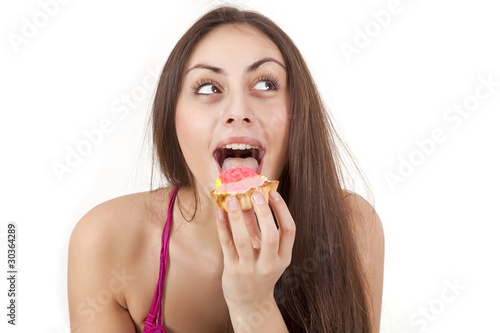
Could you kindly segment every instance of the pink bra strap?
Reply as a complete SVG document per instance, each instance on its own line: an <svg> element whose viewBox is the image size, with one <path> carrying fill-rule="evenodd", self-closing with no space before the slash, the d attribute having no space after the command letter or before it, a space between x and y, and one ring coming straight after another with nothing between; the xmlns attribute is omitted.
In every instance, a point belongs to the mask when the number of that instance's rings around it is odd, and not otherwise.
<svg viewBox="0 0 500 333"><path fill-rule="evenodd" d="M162 310L161 299L164 281L168 258L168 252L169 238L171 223L173 212L173 208L176 196L180 188L175 187L171 194L170 202L169 204L168 215L165 226L163 230L162 239L162 244L160 258L159 278L158 281L155 294L151 308L147 318L145 322L145 327L162 326ZM155 324L155 318L158 318L157 322Z"/></svg>

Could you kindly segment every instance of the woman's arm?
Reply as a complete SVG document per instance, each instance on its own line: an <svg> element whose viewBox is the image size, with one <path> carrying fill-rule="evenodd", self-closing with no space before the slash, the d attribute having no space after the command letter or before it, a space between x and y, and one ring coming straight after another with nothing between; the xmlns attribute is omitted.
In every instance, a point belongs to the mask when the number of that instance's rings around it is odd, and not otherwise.
<svg viewBox="0 0 500 333"><path fill-rule="evenodd" d="M369 288L366 293L370 314L372 321L372 332L379 332L380 326L383 284L384 262L384 247L385 249L384 234L382 224L377 214L371 205L359 195L353 194L348 194L347 199L352 215L352 220L354 227L354 234L356 239L361 260L362 269L366 277Z"/></svg>
<svg viewBox="0 0 500 333"><path fill-rule="evenodd" d="M83 333L100 332L136 332L135 327L129 313L119 302L121 292L124 288L124 284L133 279L126 271L126 267L117 260L112 247L116 244L117 227L112 224L113 217L112 210L106 203L94 208L79 221L72 233L69 245L68 266L68 296L71 328L71 332Z"/></svg>
<svg viewBox="0 0 500 333"><path fill-rule="evenodd" d="M272 297L267 300L259 301L247 306L240 306L228 304L232 324L235 332L261 333L266 333L270 332L277 333L287 333L288 330L281 313L274 298Z"/></svg>

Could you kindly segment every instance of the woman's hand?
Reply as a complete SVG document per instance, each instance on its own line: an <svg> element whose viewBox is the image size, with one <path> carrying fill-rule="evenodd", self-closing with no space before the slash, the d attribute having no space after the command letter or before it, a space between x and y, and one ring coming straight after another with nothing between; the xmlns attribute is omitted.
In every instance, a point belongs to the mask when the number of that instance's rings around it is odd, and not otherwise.
<svg viewBox="0 0 500 333"><path fill-rule="evenodd" d="M231 196L226 199L228 214L221 208L218 213L217 225L224 258L224 269L222 277L222 285L224 296L229 307L245 307L264 302L274 301L274 287L279 278L290 263L293 244L295 236L295 224L284 201L276 191L271 191L269 200L280 229L276 227L271 210L261 193L255 192L252 196L253 210L242 211L236 196Z"/></svg>

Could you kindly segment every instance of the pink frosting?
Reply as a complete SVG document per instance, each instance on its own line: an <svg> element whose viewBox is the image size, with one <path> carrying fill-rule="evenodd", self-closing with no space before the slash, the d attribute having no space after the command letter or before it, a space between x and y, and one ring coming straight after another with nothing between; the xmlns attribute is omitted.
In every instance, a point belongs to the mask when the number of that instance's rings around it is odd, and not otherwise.
<svg viewBox="0 0 500 333"><path fill-rule="evenodd" d="M252 177L245 178L233 183L223 184L216 190L218 194L226 192L231 194L240 193L244 193L251 188L256 188L264 184L266 179L262 176L258 176Z"/></svg>

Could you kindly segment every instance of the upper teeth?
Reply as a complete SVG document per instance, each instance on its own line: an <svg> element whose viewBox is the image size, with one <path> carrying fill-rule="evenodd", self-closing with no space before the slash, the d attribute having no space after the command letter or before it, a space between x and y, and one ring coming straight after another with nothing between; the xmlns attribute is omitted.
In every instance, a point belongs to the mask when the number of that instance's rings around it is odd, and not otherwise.
<svg viewBox="0 0 500 333"><path fill-rule="evenodd" d="M223 148L237 150L242 150L255 148L258 149L258 147L255 147L248 144L244 144L232 143L233 144L228 144Z"/></svg>

